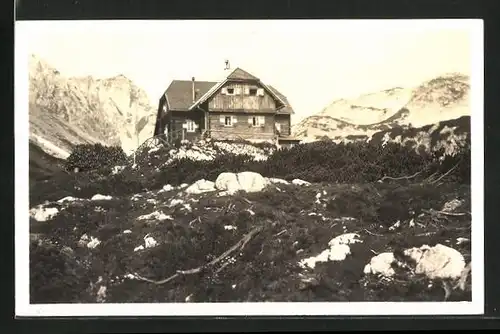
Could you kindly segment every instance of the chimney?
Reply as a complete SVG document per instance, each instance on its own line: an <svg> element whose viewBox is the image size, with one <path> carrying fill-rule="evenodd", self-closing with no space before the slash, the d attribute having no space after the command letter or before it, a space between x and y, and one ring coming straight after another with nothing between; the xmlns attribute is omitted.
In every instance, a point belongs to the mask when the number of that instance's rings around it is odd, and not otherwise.
<svg viewBox="0 0 500 334"><path fill-rule="evenodd" d="M195 77L192 77L192 98L193 104L196 100L195 84Z"/></svg>

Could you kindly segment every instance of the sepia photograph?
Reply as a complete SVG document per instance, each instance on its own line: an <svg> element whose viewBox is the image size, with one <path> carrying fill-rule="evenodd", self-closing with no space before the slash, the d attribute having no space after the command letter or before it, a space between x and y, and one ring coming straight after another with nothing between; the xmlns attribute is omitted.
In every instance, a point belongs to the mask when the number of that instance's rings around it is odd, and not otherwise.
<svg viewBox="0 0 500 334"><path fill-rule="evenodd" d="M400 315L481 314L484 308L483 133L483 28L481 20L305 20L23 21L15 23L15 84L16 314L29 316L244 315Z"/></svg>

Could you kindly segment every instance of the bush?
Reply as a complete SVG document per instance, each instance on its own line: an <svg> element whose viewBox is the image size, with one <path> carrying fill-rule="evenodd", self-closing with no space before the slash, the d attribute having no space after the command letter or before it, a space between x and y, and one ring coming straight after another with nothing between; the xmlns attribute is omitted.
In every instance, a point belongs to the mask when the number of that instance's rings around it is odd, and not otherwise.
<svg viewBox="0 0 500 334"><path fill-rule="evenodd" d="M127 157L122 148L117 146L104 146L98 143L99 144L83 144L77 145L65 162L65 169L69 171L74 171L77 167L79 171L85 171L98 169L104 167L120 165L127 163Z"/></svg>

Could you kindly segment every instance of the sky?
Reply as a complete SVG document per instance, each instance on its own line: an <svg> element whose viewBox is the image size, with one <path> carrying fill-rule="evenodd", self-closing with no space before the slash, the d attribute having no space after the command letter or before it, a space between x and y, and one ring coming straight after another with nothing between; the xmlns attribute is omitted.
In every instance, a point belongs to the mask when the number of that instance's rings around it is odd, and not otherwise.
<svg viewBox="0 0 500 334"><path fill-rule="evenodd" d="M320 111L336 99L352 97L398 86L414 86L445 73L454 72L471 73L471 20L321 20L193 21L175 20L171 21L25 21L16 23L16 44L20 38L28 52L38 55L66 76L85 76L106 77L123 74L145 90L154 105L173 79L189 80L194 76L197 80L218 81L228 74L224 69L226 59L230 61L231 68L240 67L276 88L287 96L296 113L292 119L293 124L307 116Z"/></svg>

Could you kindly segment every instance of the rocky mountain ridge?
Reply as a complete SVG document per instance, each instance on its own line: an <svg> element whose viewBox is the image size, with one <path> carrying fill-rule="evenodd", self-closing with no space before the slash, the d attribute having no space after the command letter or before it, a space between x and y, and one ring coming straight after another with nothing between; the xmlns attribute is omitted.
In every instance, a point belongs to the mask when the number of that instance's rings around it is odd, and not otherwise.
<svg viewBox="0 0 500 334"><path fill-rule="evenodd" d="M29 97L30 141L38 145L48 153L60 158L66 158L76 144L87 143L100 143L106 145L119 145L128 153L132 152L136 147L146 139L152 136L156 111L156 107L152 105L146 93L129 79L121 74L110 78L98 79L91 76L81 77L68 77L64 75L45 61L35 55L31 55L29 62Z"/></svg>
<svg viewBox="0 0 500 334"><path fill-rule="evenodd" d="M339 141L350 140L349 137L365 140L372 137L377 132L390 130L396 128L412 128L421 127L470 115L469 95L470 89L469 76L458 73L449 73L425 82L415 88L407 88L397 87L379 92L362 95L354 99L341 99L335 101L320 112L304 119L293 127L292 131L295 136L302 137L305 142L313 141L326 137Z"/></svg>

